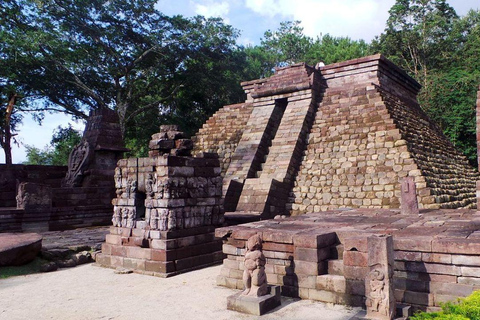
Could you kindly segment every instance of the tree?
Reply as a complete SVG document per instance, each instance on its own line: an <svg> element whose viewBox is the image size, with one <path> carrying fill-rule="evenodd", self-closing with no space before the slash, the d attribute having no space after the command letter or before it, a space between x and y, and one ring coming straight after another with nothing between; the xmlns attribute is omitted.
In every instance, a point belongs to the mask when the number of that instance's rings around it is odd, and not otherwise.
<svg viewBox="0 0 480 320"><path fill-rule="evenodd" d="M424 87L428 86L428 73L430 69L436 67L449 57L453 47L448 35L452 29L454 23L458 17L454 9L443 0L397 0L389 11L390 16L387 21L387 27L382 35L372 42L373 50L385 54L395 63L405 69L424 85Z"/></svg>
<svg viewBox="0 0 480 320"><path fill-rule="evenodd" d="M363 40L356 41L352 40L348 37L334 37L328 34L316 38L317 39L306 54L305 61L310 64L314 65L318 62L322 61L326 64L334 63L362 57L369 53L369 45Z"/></svg>
<svg viewBox="0 0 480 320"><path fill-rule="evenodd" d="M69 124L68 127L63 127L59 126L54 132L50 144L46 146L41 150L33 146L26 145L27 157L25 164L46 165L67 165L70 152L81 140L81 134L77 131Z"/></svg>
<svg viewBox="0 0 480 320"><path fill-rule="evenodd" d="M185 86L198 83L188 78L189 84L184 79L190 68L194 68L193 74L199 75L195 66L205 62L212 70L236 50L235 40L239 33L230 26L226 25L219 19L206 19L200 16L189 19L179 16L167 17L155 9L156 0L92 0L88 1L66 0L8 0L0 6L1 24L2 55L8 55L8 61L15 77L32 95L27 110L41 112L49 111L66 113L78 118L85 118L89 110L100 108L113 108L118 112L123 135L129 133L128 124L137 122L136 118L154 114L156 119L177 110L177 99L189 90ZM226 99L227 94L223 92L214 98ZM189 111L181 114L184 120L191 116ZM228 74L224 72L218 81L222 82Z"/></svg>
<svg viewBox="0 0 480 320"><path fill-rule="evenodd" d="M478 60L478 55L480 51L480 11L471 11L464 17L458 17L453 9L443 0L397 0L395 4L391 9L385 32L372 43L373 51L382 53L406 70L418 81L423 85L419 95L419 102L422 107L440 126L452 143L468 157L472 165L476 165L475 101L477 88L480 81L480 64Z"/></svg>
<svg viewBox="0 0 480 320"><path fill-rule="evenodd" d="M261 40L261 44L265 51L270 54L270 57L274 59L275 66L280 67L303 61L307 53L310 49L312 45L312 39L303 34L303 29L300 25L302 21L288 21L284 22L281 22L278 30L274 31L267 30L264 34L264 38Z"/></svg>

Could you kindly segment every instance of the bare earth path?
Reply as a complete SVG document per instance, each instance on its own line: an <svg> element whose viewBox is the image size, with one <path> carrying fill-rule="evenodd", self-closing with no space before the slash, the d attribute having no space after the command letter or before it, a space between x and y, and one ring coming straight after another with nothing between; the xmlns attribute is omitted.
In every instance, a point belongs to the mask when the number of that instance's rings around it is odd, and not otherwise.
<svg viewBox="0 0 480 320"><path fill-rule="evenodd" d="M237 291L215 286L215 278L220 272L220 266L215 266L165 279L135 274L115 274L113 270L101 268L90 264L55 272L16 277L0 280L0 319L5 320L46 319L148 319L206 319L210 320L237 319L259 319L257 317L226 310L226 298ZM346 320L354 316L360 309L326 305L318 302L282 298L282 306L261 317L261 319L297 319Z"/></svg>

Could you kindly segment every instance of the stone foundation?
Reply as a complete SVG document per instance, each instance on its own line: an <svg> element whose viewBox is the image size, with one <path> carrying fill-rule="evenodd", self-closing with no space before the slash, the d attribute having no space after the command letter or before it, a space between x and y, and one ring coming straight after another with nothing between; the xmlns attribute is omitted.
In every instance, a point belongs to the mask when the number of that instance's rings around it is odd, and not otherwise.
<svg viewBox="0 0 480 320"><path fill-rule="evenodd" d="M150 143L150 158L132 158L120 160L115 171L116 197L112 202L114 206L112 219L113 225L100 254L97 259L98 264L109 267L122 267L142 273L160 276L168 276L220 262L223 258L221 247L221 240L214 238L214 228L223 224L222 176L217 154L202 153L193 158L189 155L193 146L191 140L185 138L176 126L162 126L160 133L154 134Z"/></svg>
<svg viewBox="0 0 480 320"><path fill-rule="evenodd" d="M265 268L269 284L281 286L282 295L333 303L365 307L365 279L369 272L368 236L389 234L393 237L394 259L394 294L396 302L410 305L413 310L438 310L441 303L469 295L480 288L480 228L476 223L480 216L475 210L445 210L421 211L421 216L401 215L399 210L375 209L346 209L341 211L330 211L282 219L264 221L216 229L216 235L224 239L223 252L227 255L220 274L217 278L217 284L231 288L242 289L243 259L245 252L245 242L252 234L260 234L264 241L263 252L267 259Z"/></svg>

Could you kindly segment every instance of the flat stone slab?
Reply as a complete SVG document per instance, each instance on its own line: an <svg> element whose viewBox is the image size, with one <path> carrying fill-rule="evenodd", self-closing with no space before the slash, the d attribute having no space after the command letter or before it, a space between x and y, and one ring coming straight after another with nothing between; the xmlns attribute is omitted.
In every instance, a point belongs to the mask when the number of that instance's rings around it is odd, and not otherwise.
<svg viewBox="0 0 480 320"><path fill-rule="evenodd" d="M42 236L35 233L2 233L0 236L0 266L22 265L32 261L40 251L42 247Z"/></svg>
<svg viewBox="0 0 480 320"><path fill-rule="evenodd" d="M270 293L264 296L259 297L255 297L242 295L243 291L233 295L232 295L227 298L227 309L230 310L249 314L258 315L262 315L272 310L281 304L280 286L269 286L270 290Z"/></svg>
<svg viewBox="0 0 480 320"><path fill-rule="evenodd" d="M254 233L261 233L264 241L280 242L293 245L294 239L304 239L305 243L312 240L314 235L324 235L335 232L341 243L347 238L363 235L376 234L390 234L394 236L394 249L407 251L413 248L417 251L424 252L451 253L458 254L477 255L480 250L480 212L473 209L445 209L433 210L421 209L419 214L406 215L401 213L400 209L381 209L362 208L358 209L340 209L289 217L282 219L273 219L219 228L215 230L216 237L224 238L230 236L235 239L246 239Z"/></svg>

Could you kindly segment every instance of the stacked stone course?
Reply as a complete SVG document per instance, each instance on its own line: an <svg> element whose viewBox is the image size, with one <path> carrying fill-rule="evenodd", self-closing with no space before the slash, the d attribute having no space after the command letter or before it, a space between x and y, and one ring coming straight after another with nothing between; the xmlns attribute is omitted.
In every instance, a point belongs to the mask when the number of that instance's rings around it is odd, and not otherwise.
<svg viewBox="0 0 480 320"><path fill-rule="evenodd" d="M216 229L216 235L224 239L223 251L227 255L216 284L231 288L242 289L243 258L246 238L257 233L264 239L264 253L267 258L265 269L269 283L281 286L282 295L333 303L365 307L365 280L370 272L369 261L368 236L389 234L393 236L394 273L393 280L395 302L409 305L412 311L421 310L438 311L442 303L466 296L480 288L480 231L477 223L480 217L474 210L436 210L413 216L402 215L398 210L378 209L344 209L281 219L263 221Z"/></svg>
<svg viewBox="0 0 480 320"><path fill-rule="evenodd" d="M215 227L223 224L222 180L218 157L214 154L203 153L191 158L190 152L193 147L191 140L185 138L176 126L161 126L160 133L154 134L150 143L150 158L132 158L120 160L116 169L115 180L117 197L112 201L114 206L112 219L113 225L102 249L102 253L97 259L98 264L109 267L123 267L141 273L162 276L172 275L215 263L222 260L221 241L215 239L214 234Z"/></svg>
<svg viewBox="0 0 480 320"><path fill-rule="evenodd" d="M224 176L229 165L234 152L242 135L243 131L252 111L253 107L251 103L246 102L239 104L225 106L210 117L196 135L192 138L194 145L193 154L200 152L217 153L221 162L222 176Z"/></svg>

